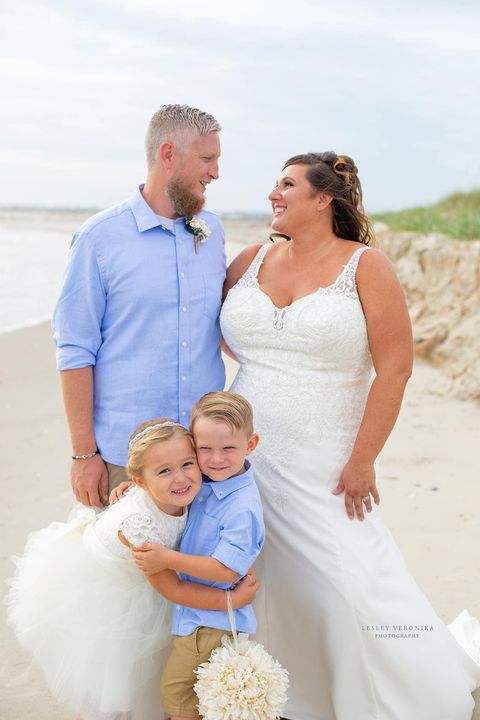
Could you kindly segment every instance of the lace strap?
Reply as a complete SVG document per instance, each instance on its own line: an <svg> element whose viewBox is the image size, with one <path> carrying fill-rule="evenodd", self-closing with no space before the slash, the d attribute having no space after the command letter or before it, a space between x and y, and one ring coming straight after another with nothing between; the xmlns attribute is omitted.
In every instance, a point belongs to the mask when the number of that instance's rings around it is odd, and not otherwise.
<svg viewBox="0 0 480 720"><path fill-rule="evenodd" d="M353 254L345 267L348 267L351 272L355 275L361 255L367 250L372 249L366 245L365 246L358 248Z"/></svg>
<svg viewBox="0 0 480 720"><path fill-rule="evenodd" d="M252 262L246 271L245 276L256 278L258 274L261 265L264 259L266 253L271 244L272 243L264 243L260 248L256 254Z"/></svg>
<svg viewBox="0 0 480 720"><path fill-rule="evenodd" d="M352 255L334 284L324 291L328 293L341 294L354 299L358 298L356 283L356 272L361 255L370 247L365 245L365 246L358 248Z"/></svg>
<svg viewBox="0 0 480 720"><path fill-rule="evenodd" d="M254 257L251 263L245 272L237 282L234 287L237 288L243 288L254 287L258 285L257 277L260 266L271 243L265 243L260 248Z"/></svg>

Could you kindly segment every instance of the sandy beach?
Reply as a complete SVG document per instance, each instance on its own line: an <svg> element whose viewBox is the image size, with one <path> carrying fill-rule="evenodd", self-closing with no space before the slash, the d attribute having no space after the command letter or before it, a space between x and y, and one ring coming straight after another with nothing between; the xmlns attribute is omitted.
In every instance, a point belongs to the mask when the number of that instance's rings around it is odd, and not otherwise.
<svg viewBox="0 0 480 720"><path fill-rule="evenodd" d="M418 361L407 391L401 415L381 458L379 487L384 518L403 551L411 571L442 619L448 623L464 608L480 618L480 569L477 550L480 533L480 518L475 510L478 499L478 429L480 425L480 406L442 393L442 372L431 365ZM54 521L65 519L72 506L72 497L69 485L70 449L55 363L50 323L46 322L10 332L0 333L2 432L0 438L3 462L2 503L0 510L0 523L3 541L1 560L2 588L13 567L10 557L21 552L28 532ZM31 667L26 654L18 647L12 632L2 621L0 641L3 652L1 668L0 715L1 720L26 720L34 715L40 720L66 720L72 716L51 698L39 671ZM227 254L229 262L248 242L266 242L269 231L268 223L225 222L228 237ZM24 218L14 217L11 226L71 232L79 221L76 215L31 217L28 213ZM227 388L235 375L236 364L227 359ZM480 720L480 694L479 699L475 720Z"/></svg>
<svg viewBox="0 0 480 720"><path fill-rule="evenodd" d="M450 622L464 607L480 618L480 568L478 562L478 539L480 535L480 519L475 510L478 499L478 428L480 424L480 408L473 404L432 394L429 388L435 384L436 370L418 362L407 392L400 419L382 456L380 489L383 515L405 555L412 572L443 620ZM65 517L72 504L68 475L70 451L54 358L50 327L46 324L0 335L0 349L3 369L1 382L2 408L3 501L0 512L0 521L3 539L1 565L2 585L12 571L10 555L21 552L28 531ZM34 716L40 720L66 720L72 716L51 699L40 673L30 667L27 657L18 647L10 629L2 623L0 642L3 652L0 698L0 717L4 720L24 720ZM228 362L228 374L230 381L235 373L234 363Z"/></svg>

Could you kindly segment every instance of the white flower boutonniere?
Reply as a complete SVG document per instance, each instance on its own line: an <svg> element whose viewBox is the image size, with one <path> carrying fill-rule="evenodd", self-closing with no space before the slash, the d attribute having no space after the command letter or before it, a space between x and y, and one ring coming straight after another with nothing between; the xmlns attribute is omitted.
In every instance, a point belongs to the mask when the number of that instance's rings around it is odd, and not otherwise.
<svg viewBox="0 0 480 720"><path fill-rule="evenodd" d="M195 252L198 253L198 244L206 242L211 233L211 230L208 224L203 220L197 217L193 217L189 219L185 218L185 223L187 230L194 235L194 240Z"/></svg>

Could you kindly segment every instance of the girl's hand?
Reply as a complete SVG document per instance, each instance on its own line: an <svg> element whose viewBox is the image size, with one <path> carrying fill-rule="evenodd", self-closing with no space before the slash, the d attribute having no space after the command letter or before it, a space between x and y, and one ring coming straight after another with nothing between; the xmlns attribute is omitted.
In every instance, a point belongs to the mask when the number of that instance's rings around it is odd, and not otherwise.
<svg viewBox="0 0 480 720"><path fill-rule="evenodd" d="M350 519L354 519L356 513L359 520L364 521L364 506L367 512L371 512L372 508L371 498L372 496L377 506L380 502L380 497L376 487L375 470L372 463L361 464L350 459L344 468L337 486L332 492L335 496L345 491L345 505L347 514Z"/></svg>
<svg viewBox="0 0 480 720"><path fill-rule="evenodd" d="M254 600L258 591L260 584L257 579L254 570L250 569L246 576L239 582L231 592L232 604L233 608L237 609L249 604Z"/></svg>
<svg viewBox="0 0 480 720"><path fill-rule="evenodd" d="M112 490L109 497L109 505L113 505L131 488L133 484L132 482L125 481L120 483L117 487Z"/></svg>
<svg viewBox="0 0 480 720"><path fill-rule="evenodd" d="M132 553L134 561L142 572L146 575L153 575L162 571L169 567L168 560L169 549L157 543L145 543L145 544L135 549Z"/></svg>

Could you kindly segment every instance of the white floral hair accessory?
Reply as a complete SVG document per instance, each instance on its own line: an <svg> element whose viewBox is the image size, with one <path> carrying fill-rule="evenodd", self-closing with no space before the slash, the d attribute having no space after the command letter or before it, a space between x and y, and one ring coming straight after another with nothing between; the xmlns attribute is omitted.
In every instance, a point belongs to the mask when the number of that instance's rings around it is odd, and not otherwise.
<svg viewBox="0 0 480 720"><path fill-rule="evenodd" d="M157 429L165 427L177 426L184 427L177 422L171 421L165 421L165 422L149 426L139 433L132 438L129 443L129 450L139 440L151 432Z"/></svg>
<svg viewBox="0 0 480 720"><path fill-rule="evenodd" d="M280 717L287 699L288 673L280 664L269 655L261 644L248 640L248 635L242 634L237 635L229 591L227 597L228 611L233 637L222 636L222 645L212 651L209 661L200 665L195 672L198 679L194 687L199 700L198 709L200 715L206 720L275 720Z"/></svg>
<svg viewBox="0 0 480 720"><path fill-rule="evenodd" d="M208 224L203 220L197 217L193 217L189 219L185 218L185 223L187 230L193 234L194 238L195 252L198 253L198 244L206 242L211 233L211 230Z"/></svg>

